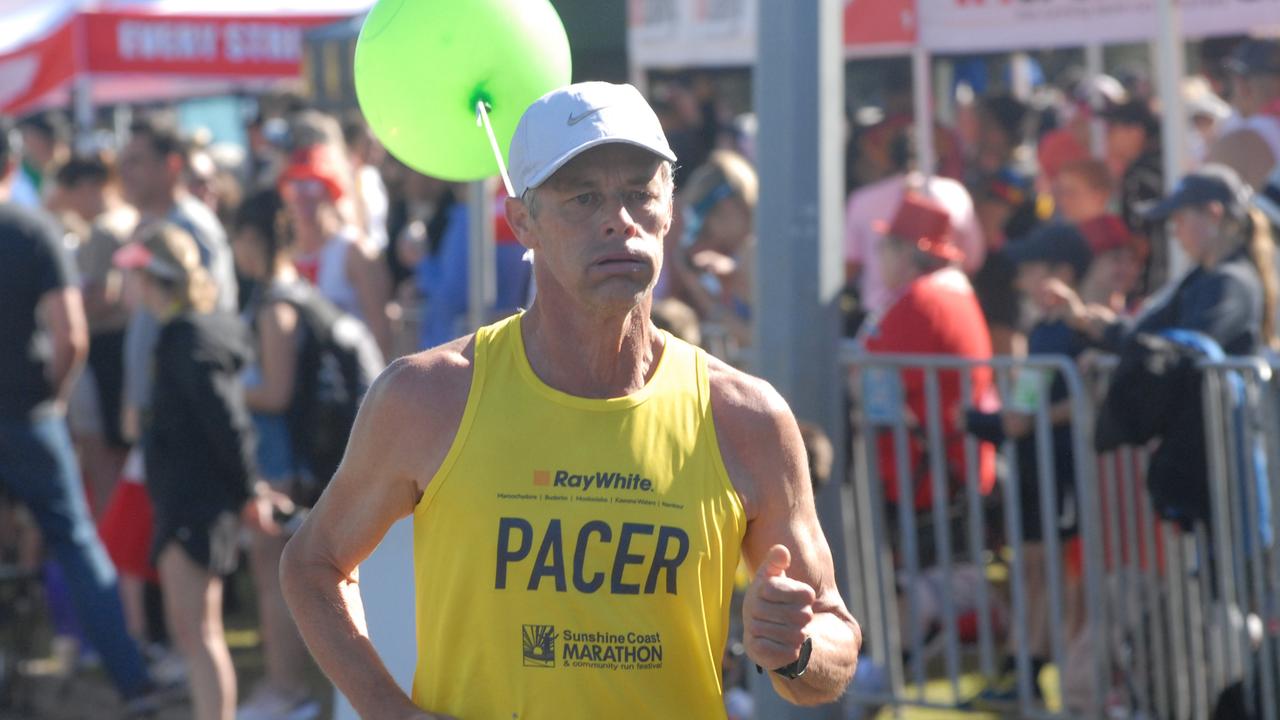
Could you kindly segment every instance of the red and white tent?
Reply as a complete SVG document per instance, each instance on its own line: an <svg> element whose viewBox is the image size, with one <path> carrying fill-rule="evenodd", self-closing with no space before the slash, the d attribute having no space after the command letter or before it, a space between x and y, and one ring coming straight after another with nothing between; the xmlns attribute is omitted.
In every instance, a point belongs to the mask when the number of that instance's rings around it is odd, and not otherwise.
<svg viewBox="0 0 1280 720"><path fill-rule="evenodd" d="M300 74L304 30L366 12L374 0L142 0L0 0L0 113L17 114L45 107L68 104L73 86L80 85L94 103L125 102L210 94L259 86Z"/></svg>

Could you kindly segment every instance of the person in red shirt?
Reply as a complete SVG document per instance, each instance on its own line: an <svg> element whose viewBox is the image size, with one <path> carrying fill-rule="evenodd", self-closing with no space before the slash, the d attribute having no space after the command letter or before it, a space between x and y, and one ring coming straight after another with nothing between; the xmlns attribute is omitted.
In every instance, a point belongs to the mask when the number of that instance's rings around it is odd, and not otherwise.
<svg viewBox="0 0 1280 720"><path fill-rule="evenodd" d="M872 319L863 336L865 350L872 353L943 355L982 360L992 358L990 333L973 289L958 266L965 256L952 239L949 216L943 207L922 194L907 192L892 222L882 231L886 237L878 248L884 282L895 298L881 317ZM969 369L972 394L962 404L960 371L941 371L938 377L941 407L938 411L946 446L947 485L953 493L963 490L965 477L964 433L955 422L962 406L989 407L995 404L992 372L988 367ZM926 446L928 422L924 371L918 370L902 371L900 381L910 437L908 453L916 511L930 509L934 498ZM878 454L887 502L900 502L892 432L884 431L878 439ZM981 494L988 495L994 484L994 447L986 443L980 446L978 481Z"/></svg>

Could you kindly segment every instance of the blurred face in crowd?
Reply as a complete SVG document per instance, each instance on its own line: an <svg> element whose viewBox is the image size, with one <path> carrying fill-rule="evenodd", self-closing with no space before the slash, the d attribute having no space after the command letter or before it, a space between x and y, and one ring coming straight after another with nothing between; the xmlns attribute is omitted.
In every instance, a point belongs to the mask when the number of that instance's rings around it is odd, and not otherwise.
<svg viewBox="0 0 1280 720"><path fill-rule="evenodd" d="M885 236L876 247L879 254L881 279L886 288L891 291L897 291L904 288L919 276L919 271L912 260L913 250L909 243L890 236Z"/></svg>
<svg viewBox="0 0 1280 720"><path fill-rule="evenodd" d="M256 279L263 279L269 276L269 261L266 255L266 243L259 230L251 226L246 226L239 229L232 238L231 244L236 268L245 277Z"/></svg>
<svg viewBox="0 0 1280 720"><path fill-rule="evenodd" d="M1113 167L1126 167L1141 155L1146 145L1147 139L1146 129L1141 125L1116 122L1109 122L1106 127L1106 154Z"/></svg>
<svg viewBox="0 0 1280 720"><path fill-rule="evenodd" d="M1211 203L1204 206L1183 208L1173 214L1174 233L1180 246L1190 259L1198 264L1202 264L1209 259L1210 253L1217 245L1225 212L1221 203Z"/></svg>
<svg viewBox="0 0 1280 720"><path fill-rule="evenodd" d="M736 256L745 245L753 233L753 220L751 211L742 199L732 195L720 201L706 214L694 245L690 248L691 252L711 250L730 257Z"/></svg>
<svg viewBox="0 0 1280 720"><path fill-rule="evenodd" d="M1055 206L1063 219L1074 224L1079 224L1106 214L1110 198L1107 191L1090 184L1086 178L1080 174L1064 170L1057 175L1053 182L1052 189Z"/></svg>
<svg viewBox="0 0 1280 720"><path fill-rule="evenodd" d="M1271 102L1280 96L1280 76L1274 75L1263 75L1243 76L1232 73L1230 100L1232 104L1242 116L1248 117L1261 111Z"/></svg>
<svg viewBox="0 0 1280 720"><path fill-rule="evenodd" d="M341 225L341 216L326 186L321 181L308 179L286 182L281 189L285 206L298 240L304 242L322 240L337 229L335 225Z"/></svg>
<svg viewBox="0 0 1280 720"><path fill-rule="evenodd" d="M89 179L82 179L70 185L57 185L57 206L74 213L87 223L93 223L97 217L106 211L108 194L107 189L107 183Z"/></svg>
<svg viewBox="0 0 1280 720"><path fill-rule="evenodd" d="M134 135L121 151L119 162L119 175L124 195L129 202L144 211L156 209L171 202L174 189L179 181L183 162L177 154L166 156L158 152L148 137L144 135Z"/></svg>
<svg viewBox="0 0 1280 720"><path fill-rule="evenodd" d="M20 132L22 143L23 154L31 164L38 168L46 168L53 162L55 153L55 144L53 138L41 130L30 127L23 127Z"/></svg>
<svg viewBox="0 0 1280 720"><path fill-rule="evenodd" d="M507 199L507 218L522 244L536 251L535 262L540 293L564 294L575 303L610 312L629 312L652 290L662 264L662 242L671 225L673 205L670 169L660 158L642 149L614 142L586 151L569 162L539 187L530 190L523 200Z"/></svg>
<svg viewBox="0 0 1280 720"><path fill-rule="evenodd" d="M1097 289L1101 297L1108 298L1114 295L1128 296L1136 289L1142 273L1142 263L1139 255L1133 248L1121 248L1096 255L1093 260L1083 284Z"/></svg>

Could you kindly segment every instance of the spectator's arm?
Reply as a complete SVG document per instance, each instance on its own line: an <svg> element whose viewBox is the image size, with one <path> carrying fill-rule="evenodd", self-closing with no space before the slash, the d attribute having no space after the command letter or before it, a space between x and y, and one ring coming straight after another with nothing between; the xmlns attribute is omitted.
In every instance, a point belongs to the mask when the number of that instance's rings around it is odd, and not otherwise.
<svg viewBox="0 0 1280 720"><path fill-rule="evenodd" d="M261 368L261 383L244 389L247 406L255 412L278 414L287 410L294 393L298 351L298 312L292 305L286 302L273 302L259 312L257 325L259 337L259 364Z"/></svg>
<svg viewBox="0 0 1280 720"><path fill-rule="evenodd" d="M69 398L75 379L87 356L88 350L88 333L80 291L76 287L66 286L47 291L41 298L39 310L48 330L52 345L52 358L47 369L47 378L58 400L65 403Z"/></svg>
<svg viewBox="0 0 1280 720"><path fill-rule="evenodd" d="M391 358L393 354L391 325L387 307L392 295L390 272L377 251L370 247L368 241L362 240L351 245L346 256L346 268L347 276L355 291L360 310L384 357Z"/></svg>

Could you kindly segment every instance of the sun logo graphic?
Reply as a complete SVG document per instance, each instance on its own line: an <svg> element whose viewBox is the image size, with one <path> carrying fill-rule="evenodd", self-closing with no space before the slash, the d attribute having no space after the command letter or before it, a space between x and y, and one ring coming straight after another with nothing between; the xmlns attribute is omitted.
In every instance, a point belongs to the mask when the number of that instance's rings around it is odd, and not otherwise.
<svg viewBox="0 0 1280 720"><path fill-rule="evenodd" d="M540 667L555 668L555 641L558 636L553 625L531 625L525 624L522 628L522 641L523 664L527 667Z"/></svg>

